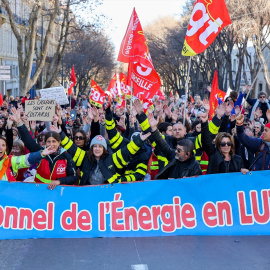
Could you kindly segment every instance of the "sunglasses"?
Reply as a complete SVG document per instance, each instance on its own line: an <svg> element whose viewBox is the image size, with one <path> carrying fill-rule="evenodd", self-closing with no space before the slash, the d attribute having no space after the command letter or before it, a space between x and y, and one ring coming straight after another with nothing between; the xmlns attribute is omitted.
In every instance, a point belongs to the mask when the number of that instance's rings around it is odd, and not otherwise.
<svg viewBox="0 0 270 270"><path fill-rule="evenodd" d="M40 142L45 141L45 138L38 138L39 143Z"/></svg>
<svg viewBox="0 0 270 270"><path fill-rule="evenodd" d="M221 142L220 145L221 147L225 147L227 145L228 146L232 146L232 142Z"/></svg>
<svg viewBox="0 0 270 270"><path fill-rule="evenodd" d="M82 136L74 136L74 139L77 140L84 140L84 137Z"/></svg>

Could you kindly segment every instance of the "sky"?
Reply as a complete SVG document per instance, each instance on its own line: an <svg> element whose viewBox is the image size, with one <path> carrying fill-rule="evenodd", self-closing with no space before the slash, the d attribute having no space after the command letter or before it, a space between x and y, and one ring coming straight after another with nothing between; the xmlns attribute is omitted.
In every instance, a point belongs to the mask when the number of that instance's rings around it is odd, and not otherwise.
<svg viewBox="0 0 270 270"><path fill-rule="evenodd" d="M108 17L111 18L111 22L106 27L105 31L114 43L115 47L116 55L119 50L121 43L126 31L132 13L134 6L140 21L143 28L157 19L164 16L170 15L178 17L181 12L181 8L184 4L186 0L103 0L103 4L97 8L97 13L101 12Z"/></svg>

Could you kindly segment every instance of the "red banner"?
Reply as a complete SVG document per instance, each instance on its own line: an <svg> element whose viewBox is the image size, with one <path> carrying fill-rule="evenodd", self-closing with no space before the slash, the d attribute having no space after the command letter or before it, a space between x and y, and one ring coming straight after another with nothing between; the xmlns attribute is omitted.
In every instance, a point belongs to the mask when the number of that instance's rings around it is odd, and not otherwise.
<svg viewBox="0 0 270 270"><path fill-rule="evenodd" d="M121 73L120 74L120 86L122 94L127 95L128 99L129 98L131 97L131 93L130 88L127 84L127 78L125 74Z"/></svg>
<svg viewBox="0 0 270 270"><path fill-rule="evenodd" d="M105 93L97 84L92 78L91 87L91 92L90 99L90 103L96 106L97 107L102 107L103 104L105 99L106 94Z"/></svg>
<svg viewBox="0 0 270 270"><path fill-rule="evenodd" d="M154 69L150 54L148 48L142 28L138 17L136 12L134 8L126 33L122 42L118 57L118 61L129 63L129 71L128 80L130 83L130 78L133 82L133 89L134 95L140 98L152 98L159 89L161 85L160 79L157 73Z"/></svg>
<svg viewBox="0 0 270 270"><path fill-rule="evenodd" d="M71 75L70 81L71 79L70 85L68 91L68 95L72 95L71 94L73 90L73 88L76 84L76 79L74 65L72 68Z"/></svg>
<svg viewBox="0 0 270 270"><path fill-rule="evenodd" d="M157 92L160 88L161 84L160 79L156 71L152 68L143 65L143 64L138 63L134 63L132 64L131 73L131 79L133 82L133 90L134 96L138 97L140 99L144 98L147 99L151 99Z"/></svg>
<svg viewBox="0 0 270 270"><path fill-rule="evenodd" d="M203 52L214 41L216 37L223 28L231 23L230 17L226 6L224 0L213 0L209 1L203 0L197 0L194 6L191 16L186 35L182 52L182 55L187 56L192 56Z"/></svg>
<svg viewBox="0 0 270 270"><path fill-rule="evenodd" d="M212 83L212 87L209 100L209 104L210 108L209 113L209 119L212 119L215 114L215 111L218 105L218 99L221 99L221 101L224 101L224 96L225 98L226 93L218 89L218 75L216 70L214 76Z"/></svg>
<svg viewBox="0 0 270 270"><path fill-rule="evenodd" d="M114 98L118 95L119 95L118 91L117 80L117 76L116 71L115 73L109 84L108 89L108 90Z"/></svg>

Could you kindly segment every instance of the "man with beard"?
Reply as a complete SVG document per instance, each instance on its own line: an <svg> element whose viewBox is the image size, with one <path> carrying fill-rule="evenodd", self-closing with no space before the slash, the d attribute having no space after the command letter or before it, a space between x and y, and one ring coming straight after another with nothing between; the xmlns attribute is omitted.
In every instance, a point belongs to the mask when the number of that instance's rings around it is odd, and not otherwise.
<svg viewBox="0 0 270 270"><path fill-rule="evenodd" d="M268 122L267 121L266 113L267 109L270 109L270 105L269 101L266 97L266 93L262 91L261 90L258 94L258 98L256 99L252 99L248 97L246 101L253 107L250 109L250 113L249 117L251 121L254 119L254 114L257 108L260 108L262 113L262 118L264 119L264 123ZM246 94L245 95L246 97Z"/></svg>

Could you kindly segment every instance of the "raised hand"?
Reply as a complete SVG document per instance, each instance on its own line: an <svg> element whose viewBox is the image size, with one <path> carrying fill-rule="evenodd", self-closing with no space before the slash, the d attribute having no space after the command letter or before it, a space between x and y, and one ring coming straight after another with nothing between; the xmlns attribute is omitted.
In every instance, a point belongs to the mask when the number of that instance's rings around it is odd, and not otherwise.
<svg viewBox="0 0 270 270"><path fill-rule="evenodd" d="M270 121L270 110L269 108L266 112L266 116L269 123Z"/></svg>
<svg viewBox="0 0 270 270"><path fill-rule="evenodd" d="M125 117L123 116L121 116L119 121L116 120L116 124L122 127L122 128L126 128L125 123Z"/></svg>
<svg viewBox="0 0 270 270"><path fill-rule="evenodd" d="M178 116L178 110L174 110L172 113L172 122L175 123L177 122Z"/></svg>
<svg viewBox="0 0 270 270"><path fill-rule="evenodd" d="M148 113L147 118L148 116L148 121L151 127L152 131L155 131L157 128L157 126L159 122L159 117L156 118L158 119L155 119L153 113Z"/></svg>
<svg viewBox="0 0 270 270"><path fill-rule="evenodd" d="M225 105L226 109L225 108L225 113L226 115L230 115L232 110L233 110L234 106L234 104L232 100L228 103L230 104Z"/></svg>
<svg viewBox="0 0 270 270"><path fill-rule="evenodd" d="M56 152L57 150L58 149L51 147L53 146L48 146L50 147L46 147L42 152L42 155L45 156L49 155Z"/></svg>
<svg viewBox="0 0 270 270"><path fill-rule="evenodd" d="M143 106L140 100L138 99L136 99L133 104L133 107L136 111L139 116L143 111Z"/></svg>
<svg viewBox="0 0 270 270"><path fill-rule="evenodd" d="M244 119L244 115L241 114L237 116L236 119L236 124L239 126L243 125Z"/></svg>
<svg viewBox="0 0 270 270"><path fill-rule="evenodd" d="M211 86L207 86L207 89L210 93L212 89L212 87Z"/></svg>
<svg viewBox="0 0 270 270"><path fill-rule="evenodd" d="M57 128L56 126L52 125L50 127L50 131L53 131L59 133L61 132L61 127Z"/></svg>
<svg viewBox="0 0 270 270"><path fill-rule="evenodd" d="M8 129L11 129L12 127L13 121L14 121L11 114L10 116L9 114L7 121L7 125Z"/></svg>
<svg viewBox="0 0 270 270"><path fill-rule="evenodd" d="M169 118L171 118L172 114L172 110L171 112L173 106L173 102L168 108L168 105L165 105L163 106L164 112L167 116Z"/></svg>
<svg viewBox="0 0 270 270"><path fill-rule="evenodd" d="M210 109L209 100L205 99L203 101L203 106L206 112L209 112Z"/></svg>
<svg viewBox="0 0 270 270"><path fill-rule="evenodd" d="M223 116L226 110L225 104L224 103L222 104L217 106L216 110L216 114L219 119Z"/></svg>
<svg viewBox="0 0 270 270"><path fill-rule="evenodd" d="M140 136L141 140L144 141L149 137L151 136L151 132L146 133L148 134L143 134L141 131Z"/></svg>
<svg viewBox="0 0 270 270"><path fill-rule="evenodd" d="M208 112L204 112L206 113L201 114L201 121L204 123L208 121Z"/></svg>
<svg viewBox="0 0 270 270"><path fill-rule="evenodd" d="M134 127L135 119L136 118L132 115L129 115L129 117L130 127Z"/></svg>
<svg viewBox="0 0 270 270"><path fill-rule="evenodd" d="M95 106L93 107L92 108L92 112L94 119L94 120L96 123L99 119L99 115L98 110Z"/></svg>
<svg viewBox="0 0 270 270"><path fill-rule="evenodd" d="M156 113L160 113L162 109L162 104L160 100L157 100L156 103L155 107L155 111Z"/></svg>
<svg viewBox="0 0 270 270"><path fill-rule="evenodd" d="M234 111L235 109L235 114L237 117L240 113L240 108L237 104L237 106L235 106Z"/></svg>
<svg viewBox="0 0 270 270"><path fill-rule="evenodd" d="M14 107L10 109L12 114L14 115L12 116L15 122L17 123L21 121L21 113L20 109L17 109Z"/></svg>

